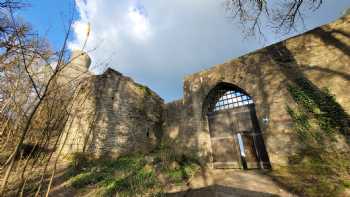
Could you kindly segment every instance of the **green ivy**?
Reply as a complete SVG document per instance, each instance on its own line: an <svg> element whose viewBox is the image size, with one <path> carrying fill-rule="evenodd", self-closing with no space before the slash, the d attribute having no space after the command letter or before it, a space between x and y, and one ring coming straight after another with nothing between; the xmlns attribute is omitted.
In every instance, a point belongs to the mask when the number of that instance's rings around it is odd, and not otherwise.
<svg viewBox="0 0 350 197"><path fill-rule="evenodd" d="M293 99L298 105L293 108L287 104L287 111L293 121L293 127L297 135L300 145L300 147L296 155L290 156L290 166L286 167L289 174L287 179L282 180L292 187L292 189L300 193L304 196L336 196L340 195L344 188L348 186L349 181L347 177L350 177L350 169L349 152L340 153L334 148L337 141L335 136L343 134L348 139L349 125L349 117L340 105L336 101L335 97L330 93L329 89L324 89L320 90L304 78L299 78L294 85L290 84L288 89Z"/></svg>
<svg viewBox="0 0 350 197"><path fill-rule="evenodd" d="M324 88L320 90L317 86L316 88L308 79L301 77L296 80L296 85L289 85L289 91L297 103L303 105L304 109L311 113L318 119L320 127L326 132L330 134L336 130L340 131L343 134L348 136L350 127L350 117L345 111L340 104L336 102L335 96L332 94L328 88Z"/></svg>

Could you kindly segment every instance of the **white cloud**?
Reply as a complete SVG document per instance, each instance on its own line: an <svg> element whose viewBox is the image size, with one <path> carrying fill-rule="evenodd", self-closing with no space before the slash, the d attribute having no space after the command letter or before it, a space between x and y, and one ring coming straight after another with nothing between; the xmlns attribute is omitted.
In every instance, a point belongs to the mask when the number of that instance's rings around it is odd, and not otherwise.
<svg viewBox="0 0 350 197"><path fill-rule="evenodd" d="M184 76L230 59L262 47L263 43L260 43L253 39L243 39L240 29L231 22L225 15L222 0L174 0L170 1L164 0L76 0L78 11L81 17L74 24L75 39L68 44L71 49L82 47L85 41L88 24L90 24L90 35L86 46L87 50L92 50L90 54L95 72L100 73L106 63L111 67L134 79L138 82L146 84L167 100L171 100L182 97L182 80ZM278 37L269 35L267 43L275 41ZM319 16L315 15L314 21L317 17L316 23L320 24Z"/></svg>
<svg viewBox="0 0 350 197"><path fill-rule="evenodd" d="M130 23L129 27L132 31L132 32L136 39L137 38L141 40L147 40L149 37L151 33L151 29L150 24L148 20L146 12L145 12L139 7L135 5L131 5L128 12L127 16L129 17Z"/></svg>

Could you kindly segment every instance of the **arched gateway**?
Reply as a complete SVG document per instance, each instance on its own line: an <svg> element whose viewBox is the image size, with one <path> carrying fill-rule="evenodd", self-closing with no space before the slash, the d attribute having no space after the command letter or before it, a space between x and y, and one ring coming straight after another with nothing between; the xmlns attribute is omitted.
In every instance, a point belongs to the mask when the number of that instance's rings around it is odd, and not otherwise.
<svg viewBox="0 0 350 197"><path fill-rule="evenodd" d="M270 164L261 133L258 124L253 100L245 91L231 84L225 83L221 83L214 87L207 96L205 112L208 118L209 129L210 133L214 168L241 168L245 169L264 168L270 168Z"/></svg>

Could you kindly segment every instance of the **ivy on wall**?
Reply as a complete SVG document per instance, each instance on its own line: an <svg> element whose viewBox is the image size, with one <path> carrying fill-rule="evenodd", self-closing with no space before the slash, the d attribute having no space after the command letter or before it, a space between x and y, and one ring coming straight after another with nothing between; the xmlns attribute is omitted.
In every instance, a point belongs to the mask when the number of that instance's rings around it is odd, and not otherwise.
<svg viewBox="0 0 350 197"><path fill-rule="evenodd" d="M299 146L296 154L289 157L289 166L282 168L276 172L277 179L295 191L303 196L341 196L345 189L350 187L350 154L348 149L344 148L349 146L349 116L337 102L334 95L332 95L328 89L324 89L320 90L305 78L299 77L294 84L290 84L288 89L297 106L293 108L287 104L287 110L293 121L293 127L296 133ZM344 146L339 146L342 142Z"/></svg>
<svg viewBox="0 0 350 197"><path fill-rule="evenodd" d="M330 93L329 89L325 88L321 90L316 87L309 81L303 77L299 77L296 81L296 85L289 85L289 91L293 98L299 105L303 107L305 111L314 116L318 121L319 125L325 132L330 133L335 131L339 131L343 134L349 137L350 121L350 117L345 111L340 104L336 102L335 96Z"/></svg>

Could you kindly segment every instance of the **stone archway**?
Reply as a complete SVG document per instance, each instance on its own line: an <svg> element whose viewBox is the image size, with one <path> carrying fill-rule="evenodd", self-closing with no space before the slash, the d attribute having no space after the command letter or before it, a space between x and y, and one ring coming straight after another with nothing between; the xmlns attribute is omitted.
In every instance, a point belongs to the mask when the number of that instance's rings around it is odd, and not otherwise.
<svg viewBox="0 0 350 197"><path fill-rule="evenodd" d="M208 122L211 142L212 156L214 168L242 168L240 169L270 168L270 164L268 156L258 123L256 115L254 103L251 97L245 91L238 87L228 83L219 83L210 91L206 98L204 111L208 118Z"/></svg>

